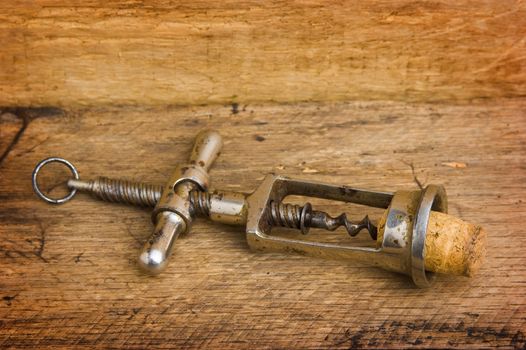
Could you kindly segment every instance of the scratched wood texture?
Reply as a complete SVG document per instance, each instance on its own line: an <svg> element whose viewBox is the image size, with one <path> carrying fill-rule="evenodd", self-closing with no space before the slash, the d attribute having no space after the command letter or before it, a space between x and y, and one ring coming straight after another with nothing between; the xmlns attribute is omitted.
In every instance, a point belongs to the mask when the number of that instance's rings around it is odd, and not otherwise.
<svg viewBox="0 0 526 350"><path fill-rule="evenodd" d="M71 109L3 109L1 114L0 213L0 346L4 348L223 348L357 348L361 347L524 348L526 343L526 227L523 222L526 205L526 99L495 99L460 105L389 102L369 102L226 105L190 107L138 107ZM190 234L178 241L168 270L157 277L144 276L134 263L140 248L152 230L148 210L100 202L82 194L63 206L51 206L37 199L31 189L30 174L37 161L54 154L75 162L83 178L99 175L163 182L175 167L187 158L195 133L204 128L217 128L225 138L224 150L211 172L213 187L244 191L253 190L267 172L276 171L287 175L381 190L416 189L418 183L444 183L449 193L451 213L484 226L489 234L487 261L476 278L441 277L430 290L415 289L407 278L356 262L328 261L276 254L254 254L248 250L242 229L197 220ZM369 210L364 207L322 202L333 215L345 210L356 220ZM53 186L52 175L66 176L57 170L43 177L43 187ZM317 238L330 239L344 233L317 233ZM354 240L346 237L340 241L349 244ZM371 211L376 221L379 211Z"/></svg>
<svg viewBox="0 0 526 350"><path fill-rule="evenodd" d="M37 1L11 0L0 3L0 106L99 106L103 104L194 104L235 102L359 100L437 101L479 98L525 96L524 83L526 76L526 2L512 0L484 1L459 0L455 1L332 1L320 0L298 1L203 0L185 1L161 0L143 2L132 0L41 0Z"/></svg>

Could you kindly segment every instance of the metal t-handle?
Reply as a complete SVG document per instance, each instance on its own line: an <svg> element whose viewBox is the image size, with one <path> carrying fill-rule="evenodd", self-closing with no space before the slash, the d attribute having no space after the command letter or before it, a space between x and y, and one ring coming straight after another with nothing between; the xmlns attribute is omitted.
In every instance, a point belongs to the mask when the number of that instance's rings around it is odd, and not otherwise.
<svg viewBox="0 0 526 350"><path fill-rule="evenodd" d="M222 145L221 135L214 131L207 130L201 132L197 135L188 165L178 166L169 180L163 188L162 195L152 214L152 220L155 226L152 236L145 244L139 258L139 265L147 272L154 274L160 273L166 266L169 258L172 253L175 241L181 233L188 232L195 215L190 200L190 192L197 189L205 192L208 187L208 171L215 160L219 156Z"/></svg>

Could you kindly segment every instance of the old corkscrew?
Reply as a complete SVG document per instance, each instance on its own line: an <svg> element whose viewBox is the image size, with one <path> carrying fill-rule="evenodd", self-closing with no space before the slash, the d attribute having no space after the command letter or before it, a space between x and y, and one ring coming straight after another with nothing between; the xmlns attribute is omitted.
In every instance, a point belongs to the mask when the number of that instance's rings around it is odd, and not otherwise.
<svg viewBox="0 0 526 350"><path fill-rule="evenodd" d="M427 287L435 276L433 272L471 276L480 266L485 250L485 232L479 227L465 222L447 214L447 198L444 188L438 185L429 185L423 189L414 191L380 192L318 182L295 179L273 174L266 176L259 187L251 194L228 191L209 191L209 169L219 155L222 145L221 136L215 131L208 130L198 134L188 163L176 167L173 174L164 186L100 177L87 181L81 180L75 167L65 159L54 157L45 159L38 163L32 174L33 187L37 195L48 203L59 204L69 201L78 191L88 193L101 200L145 207L153 207L152 218L154 228L139 257L139 265L148 273L157 274L165 268L179 235L189 231L193 221L197 216L208 217L211 221L246 227L246 238L251 249L258 251L291 252L309 256L342 259L357 259L385 269L409 275L418 287ZM386 209L377 228L366 215L360 222L351 222L344 213L334 218L324 211L314 210L309 202L301 205L285 203L284 198L290 195L298 195L359 204ZM272 227L285 227L298 230L306 235L311 227L332 231L341 226L345 228L351 237L365 229L376 243L376 247L359 247L328 243L323 243L282 237L272 233ZM38 173L47 163L60 162L71 170L73 178L66 182L71 191L66 197L59 199L50 198L41 191L37 182Z"/></svg>

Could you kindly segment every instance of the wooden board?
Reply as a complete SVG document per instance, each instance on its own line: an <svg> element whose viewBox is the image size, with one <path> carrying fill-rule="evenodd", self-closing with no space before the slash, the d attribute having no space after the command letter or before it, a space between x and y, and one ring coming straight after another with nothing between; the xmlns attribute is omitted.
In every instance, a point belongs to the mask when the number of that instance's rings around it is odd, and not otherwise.
<svg viewBox="0 0 526 350"><path fill-rule="evenodd" d="M526 229L524 223L526 184L526 99L499 99L466 105L365 102L273 105L269 104L180 107L57 109L3 109L0 119L1 160L0 175L0 347L52 349L64 347L107 348L302 348L413 347L524 348L526 343ZM225 147L211 174L214 187L243 191L253 190L267 172L275 171L292 176L382 190L415 189L418 183L444 183L449 193L450 213L484 226L489 233L487 261L476 278L440 278L431 290L415 290L408 278L360 264L248 252L242 229L197 221L190 234L178 241L168 271L154 278L139 273L135 262L139 249L152 230L148 211L99 202L81 194L64 206L51 206L37 199L31 190L30 174L37 161L55 154L76 163L83 179L99 175L163 182L178 163L186 160L194 135L204 127L219 129L225 139ZM322 203L333 214L345 210L356 220L368 211L365 207ZM342 242L353 243L353 238L341 238ZM371 211L376 221L380 212Z"/></svg>
<svg viewBox="0 0 526 350"><path fill-rule="evenodd" d="M188 2L160 0L147 2L94 0L84 1L43 0L35 2L17 0L0 2L0 106L97 106L111 104L157 105L221 103L323 101L343 100L464 101L476 98L524 96L526 75L526 4L521 1L434 1L344 2L316 0L299 2L267 1L216 1L200 0Z"/></svg>

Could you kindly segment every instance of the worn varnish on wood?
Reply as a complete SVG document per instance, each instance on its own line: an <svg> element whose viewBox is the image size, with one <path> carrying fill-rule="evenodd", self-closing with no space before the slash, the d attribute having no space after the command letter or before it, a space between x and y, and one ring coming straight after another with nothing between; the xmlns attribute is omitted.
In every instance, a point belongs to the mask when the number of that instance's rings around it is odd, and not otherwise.
<svg viewBox="0 0 526 350"><path fill-rule="evenodd" d="M500 99L464 105L380 102L274 104L224 105L193 107L134 107L57 110L2 109L0 129L1 152L8 150L0 165L0 347L70 347L186 348L193 347L224 348L272 347L285 348L420 347L521 348L525 347L526 294L526 232L523 222L526 188L526 101L522 99ZM444 183L449 194L449 213L483 226L488 234L487 260L473 279L461 277L438 278L432 290L418 290L406 277L356 263L312 259L291 255L255 254L248 251L243 232L235 228L197 220L190 234L179 240L167 271L155 279L141 274L136 265L137 253L152 230L148 211L100 202L82 194L64 206L50 206L37 199L31 190L30 173L36 162L53 154L74 161L84 178L100 175L163 183L178 163L186 161L195 134L204 127L219 129L225 140L225 148L211 172L212 187L248 192L257 186L265 174L272 171L298 177L379 190L417 189L419 184ZM352 219L361 219L367 212L377 222L383 211L324 201L313 204L334 214L346 211ZM313 231L305 238L370 245L366 237L352 239L343 232L330 233ZM54 185L44 176L46 186Z"/></svg>

